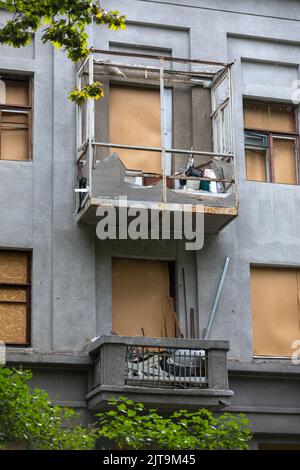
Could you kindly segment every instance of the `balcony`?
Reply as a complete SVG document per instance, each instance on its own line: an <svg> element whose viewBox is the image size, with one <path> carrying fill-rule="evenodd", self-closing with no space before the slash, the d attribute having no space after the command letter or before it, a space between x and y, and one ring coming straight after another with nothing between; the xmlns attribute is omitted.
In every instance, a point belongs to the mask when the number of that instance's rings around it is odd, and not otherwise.
<svg viewBox="0 0 300 470"><path fill-rule="evenodd" d="M226 341L202 340L175 338L156 338L113 336L103 336L91 343L90 354L92 362L87 399L89 409L96 410L104 407L107 399L124 395L134 400L141 401L147 405L169 410L183 408L200 408L219 409L229 405L233 392L228 389L227 358L227 352L230 344Z"/></svg>
<svg viewBox="0 0 300 470"><path fill-rule="evenodd" d="M88 100L83 104L77 106L77 147L76 166L77 170L76 205L76 219L77 223L96 224L107 209L114 208L118 214L120 207L146 207L147 212L153 211L174 213L184 207L193 214L202 213L204 218L204 232L216 234L237 216L237 196L235 184L231 65L197 60L111 51L93 50L88 58L77 70L77 85L79 89L96 80L103 84L104 97L98 101ZM96 213L102 207L102 214ZM120 195L123 199L120 206Z"/></svg>

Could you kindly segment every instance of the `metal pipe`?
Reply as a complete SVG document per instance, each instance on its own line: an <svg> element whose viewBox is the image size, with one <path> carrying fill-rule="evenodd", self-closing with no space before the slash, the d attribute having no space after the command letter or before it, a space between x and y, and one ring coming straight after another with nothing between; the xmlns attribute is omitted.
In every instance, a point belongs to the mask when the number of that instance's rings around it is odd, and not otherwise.
<svg viewBox="0 0 300 470"><path fill-rule="evenodd" d="M219 302L224 283L229 264L231 258L227 257L224 265L223 270L219 284L215 299L206 329L204 330L204 334L203 338L206 340L209 338L211 330L215 317Z"/></svg>
<svg viewBox="0 0 300 470"><path fill-rule="evenodd" d="M230 102L229 106L230 106L229 112L230 118L230 140L231 146L230 150L234 155L235 153L235 136L234 129L233 108L233 88L232 73L232 69L230 66L228 69L229 92ZM235 204L237 208L238 206L237 189L236 168L235 161L233 161L233 173L235 182L234 184Z"/></svg>
<svg viewBox="0 0 300 470"><path fill-rule="evenodd" d="M172 153L192 155L200 155L206 156L217 157L234 158L234 154L225 154L223 153L193 150L186 150L170 148L165 148L165 153ZM111 143L103 142L93 142L93 145L108 148L106 147L117 148L135 150L141 150L157 152L162 152L162 147L157 147L137 146L122 144Z"/></svg>
<svg viewBox="0 0 300 470"><path fill-rule="evenodd" d="M87 56L79 66L76 73L77 73L77 74L79 77L83 68L86 64L89 59L89 55L88 58Z"/></svg>
<svg viewBox="0 0 300 470"><path fill-rule="evenodd" d="M92 178L93 156L93 148L94 132L93 128L94 116L94 100L90 98L88 100L87 109L88 131L88 170L88 179L89 193L89 197L92 197ZM89 73L88 80L90 86L93 82L93 53L91 53L89 57Z"/></svg>
<svg viewBox="0 0 300 470"><path fill-rule="evenodd" d="M165 156L166 152L165 150L166 144L165 139L166 141L165 130L165 122L164 87L164 63L163 59L160 59L160 116L161 138L161 143L162 147L161 156L162 180L162 200L165 204L167 201L166 176L166 171L165 166L166 168Z"/></svg>

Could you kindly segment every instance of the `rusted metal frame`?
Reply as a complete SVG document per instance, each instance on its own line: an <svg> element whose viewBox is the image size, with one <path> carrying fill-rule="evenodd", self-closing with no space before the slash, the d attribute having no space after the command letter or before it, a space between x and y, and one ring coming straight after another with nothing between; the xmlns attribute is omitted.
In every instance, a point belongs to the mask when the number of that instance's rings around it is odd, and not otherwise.
<svg viewBox="0 0 300 470"><path fill-rule="evenodd" d="M143 64L128 64L103 60L98 61L94 59L94 65L99 67L112 67L123 68L131 70L153 72L154 74L156 71L159 76L159 67L142 65ZM215 75L215 72L199 71L200 72L194 71L186 71L180 70L164 69L165 75L165 80L168 80L167 75L176 75L180 76L181 75L185 77L190 77L191 80L196 78L203 79L210 79L212 80ZM101 75L101 71L96 68L95 71L95 75ZM108 71L106 75L111 75ZM168 78L171 80L173 78ZM180 78L177 79L180 81ZM190 83L193 84L193 82Z"/></svg>
<svg viewBox="0 0 300 470"><path fill-rule="evenodd" d="M142 86L140 87L147 86L157 86L157 82L159 82L159 77L153 77L149 78L129 76L125 77L115 77L110 74L105 74L101 75L99 72L94 75L100 77L100 79L104 77L108 80L110 76L114 77L110 81L114 80L114 84L121 85L126 84L126 86ZM199 84L194 83L191 81L180 79L176 79L164 77L164 83L169 85L170 87L175 84L186 85L192 87ZM202 78L203 82L208 79ZM130 80L130 83L127 82Z"/></svg>
<svg viewBox="0 0 300 470"><path fill-rule="evenodd" d="M193 59L173 57L161 55L135 53L116 51L104 50L100 49L90 48L91 52L101 54L121 56L130 57L142 58L147 59L154 59L158 60L162 59L165 61L183 63L201 64L206 65L213 65L223 67L227 67L231 64L213 61L208 61L197 59Z"/></svg>

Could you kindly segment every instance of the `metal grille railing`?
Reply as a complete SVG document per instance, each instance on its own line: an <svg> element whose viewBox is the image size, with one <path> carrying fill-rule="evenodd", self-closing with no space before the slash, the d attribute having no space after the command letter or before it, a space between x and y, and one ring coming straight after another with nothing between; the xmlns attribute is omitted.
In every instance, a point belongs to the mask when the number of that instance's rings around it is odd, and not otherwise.
<svg viewBox="0 0 300 470"><path fill-rule="evenodd" d="M141 346L127 346L126 350L125 371L125 383L128 385L134 385L142 387L169 388L181 389L192 388L207 388L208 384L207 369L207 353L203 350L160 348L152 348Z"/></svg>

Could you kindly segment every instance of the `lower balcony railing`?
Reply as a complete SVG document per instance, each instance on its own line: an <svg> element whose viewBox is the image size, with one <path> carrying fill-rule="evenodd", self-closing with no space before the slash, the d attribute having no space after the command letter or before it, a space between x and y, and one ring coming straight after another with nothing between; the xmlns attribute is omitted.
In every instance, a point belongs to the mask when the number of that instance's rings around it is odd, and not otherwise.
<svg viewBox="0 0 300 470"><path fill-rule="evenodd" d="M161 407L184 407L188 406L211 407L221 407L229 404L232 393L228 388L227 353L229 346L228 341L221 341L172 338L158 338L107 336L103 336L91 343L90 353L92 362L90 374L89 392L87 397L90 408L96 408L105 406L105 401L113 396L128 395L135 399Z"/></svg>
<svg viewBox="0 0 300 470"><path fill-rule="evenodd" d="M125 384L143 387L164 388L190 388L194 387L203 388L207 388L208 384L207 369L207 355L205 350L200 350L165 348L153 348L142 346L131 346L127 345L126 349L125 372Z"/></svg>

